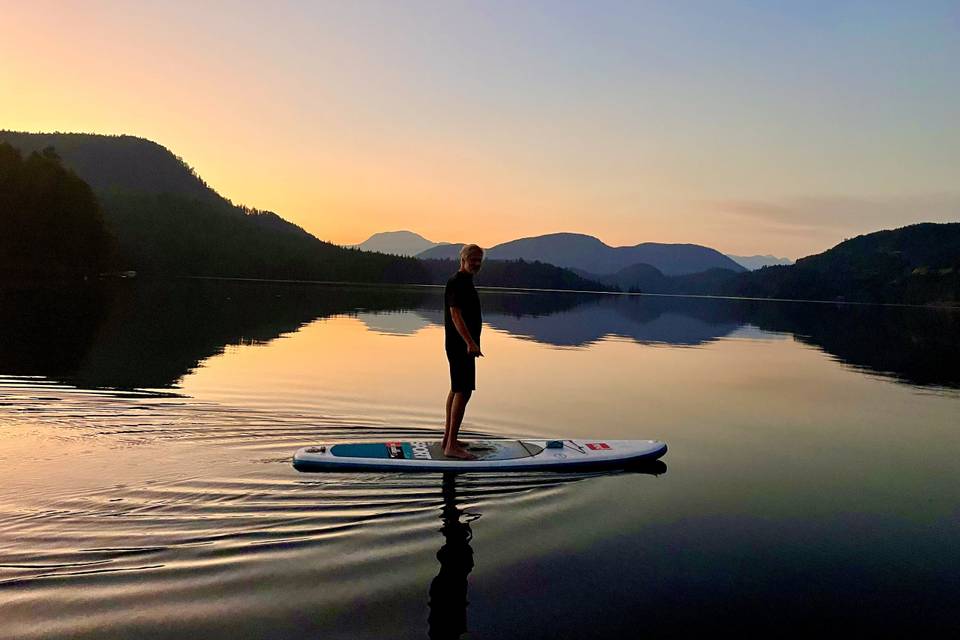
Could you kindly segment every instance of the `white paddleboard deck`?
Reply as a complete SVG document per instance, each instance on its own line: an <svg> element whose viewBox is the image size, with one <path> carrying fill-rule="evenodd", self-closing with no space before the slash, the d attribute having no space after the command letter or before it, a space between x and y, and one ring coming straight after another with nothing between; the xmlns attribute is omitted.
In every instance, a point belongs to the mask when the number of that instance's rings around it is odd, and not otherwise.
<svg viewBox="0 0 960 640"><path fill-rule="evenodd" d="M302 471L387 470L392 471L501 471L568 470L621 466L658 459L666 453L667 447L664 442L653 440L495 440L469 441L468 451L476 457L472 460L462 460L444 456L440 441L404 441L349 443L304 447L295 452L293 459L294 467Z"/></svg>

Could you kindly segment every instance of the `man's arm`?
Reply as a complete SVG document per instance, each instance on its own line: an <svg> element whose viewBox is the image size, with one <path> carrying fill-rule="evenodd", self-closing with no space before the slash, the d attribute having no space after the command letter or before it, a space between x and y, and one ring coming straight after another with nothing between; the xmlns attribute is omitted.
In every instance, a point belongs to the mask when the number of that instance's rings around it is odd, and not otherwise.
<svg viewBox="0 0 960 640"><path fill-rule="evenodd" d="M451 318L455 327L467 346L468 354L482 357L483 355L479 347L473 339L468 330L462 316L461 312L459 308L450 306Z"/></svg>

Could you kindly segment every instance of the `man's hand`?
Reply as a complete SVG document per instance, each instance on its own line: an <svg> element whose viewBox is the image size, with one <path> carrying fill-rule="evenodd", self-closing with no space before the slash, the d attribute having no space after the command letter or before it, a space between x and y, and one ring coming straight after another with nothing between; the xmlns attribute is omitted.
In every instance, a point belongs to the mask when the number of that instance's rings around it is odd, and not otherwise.
<svg viewBox="0 0 960 640"><path fill-rule="evenodd" d="M483 353L481 352L480 347L476 343L471 341L468 345L468 355L475 357L484 357Z"/></svg>

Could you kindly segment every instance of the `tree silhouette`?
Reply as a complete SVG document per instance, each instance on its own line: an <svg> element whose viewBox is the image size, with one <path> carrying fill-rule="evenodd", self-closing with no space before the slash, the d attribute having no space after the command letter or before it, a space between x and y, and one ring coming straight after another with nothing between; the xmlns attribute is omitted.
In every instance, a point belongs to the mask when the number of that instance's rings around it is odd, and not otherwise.
<svg viewBox="0 0 960 640"><path fill-rule="evenodd" d="M110 266L115 242L106 227L99 203L89 186L74 173L63 167L59 156L50 146L25 158L9 144L0 143L0 276L4 279L71 277L97 274Z"/></svg>

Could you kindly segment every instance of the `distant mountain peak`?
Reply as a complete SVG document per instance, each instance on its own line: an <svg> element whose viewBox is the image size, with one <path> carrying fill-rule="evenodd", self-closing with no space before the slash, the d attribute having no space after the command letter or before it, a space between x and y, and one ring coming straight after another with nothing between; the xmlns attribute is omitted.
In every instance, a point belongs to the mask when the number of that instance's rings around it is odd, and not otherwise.
<svg viewBox="0 0 960 640"><path fill-rule="evenodd" d="M427 242L431 242L420 234L407 230L398 230L394 231L378 232L369 237L368 241L375 238L407 238L423 240Z"/></svg>
<svg viewBox="0 0 960 640"><path fill-rule="evenodd" d="M552 232L554 233L543 234L535 236L531 236L518 239L519 240L542 239L549 239L553 238L562 239L581 239L599 242L606 245L597 237L591 235L577 232Z"/></svg>
<svg viewBox="0 0 960 640"><path fill-rule="evenodd" d="M407 230L392 231L375 233L362 243L348 246L368 251L406 256L413 256L427 250L448 244L443 242L434 242L414 232Z"/></svg>

